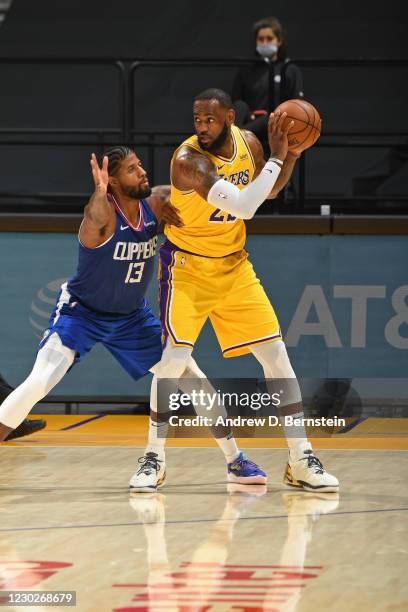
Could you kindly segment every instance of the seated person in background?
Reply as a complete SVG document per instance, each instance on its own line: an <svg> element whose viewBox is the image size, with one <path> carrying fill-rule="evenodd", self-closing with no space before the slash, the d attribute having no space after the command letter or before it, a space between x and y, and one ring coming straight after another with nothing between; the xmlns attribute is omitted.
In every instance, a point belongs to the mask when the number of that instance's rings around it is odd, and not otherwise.
<svg viewBox="0 0 408 612"><path fill-rule="evenodd" d="M290 61L287 57L283 30L280 21L274 17L269 17L257 21L253 26L256 47L255 54L257 59L252 66L241 67L238 71L233 84L232 97L236 114L235 124L239 127L252 131L264 143L267 138L267 126L269 113L285 100L304 97L302 75L299 68L295 64L290 64L283 70L284 65Z"/></svg>

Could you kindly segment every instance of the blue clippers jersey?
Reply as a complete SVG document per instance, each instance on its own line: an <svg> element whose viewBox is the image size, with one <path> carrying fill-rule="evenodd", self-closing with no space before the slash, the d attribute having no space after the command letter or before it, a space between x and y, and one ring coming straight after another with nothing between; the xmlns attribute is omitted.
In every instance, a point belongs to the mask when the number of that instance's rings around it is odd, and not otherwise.
<svg viewBox="0 0 408 612"><path fill-rule="evenodd" d="M80 243L78 265L76 275L68 281L67 289L72 296L87 307L98 312L110 314L128 314L133 312L142 305L147 287L152 277L157 244L157 220L146 201L140 200L140 220L137 228L132 227L114 200L110 198L111 202L115 205L116 215L116 227L113 236L99 247L93 249L85 247Z"/></svg>

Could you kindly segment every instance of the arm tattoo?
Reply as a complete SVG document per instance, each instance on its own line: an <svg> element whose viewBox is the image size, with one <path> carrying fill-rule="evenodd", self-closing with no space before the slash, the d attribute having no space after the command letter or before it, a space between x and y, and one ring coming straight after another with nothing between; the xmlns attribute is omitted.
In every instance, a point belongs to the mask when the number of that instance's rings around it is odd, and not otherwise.
<svg viewBox="0 0 408 612"><path fill-rule="evenodd" d="M207 158L203 155L186 152L178 157L180 174L183 181L202 195L203 191L205 196L211 188L211 186L221 178L217 175L215 165Z"/></svg>

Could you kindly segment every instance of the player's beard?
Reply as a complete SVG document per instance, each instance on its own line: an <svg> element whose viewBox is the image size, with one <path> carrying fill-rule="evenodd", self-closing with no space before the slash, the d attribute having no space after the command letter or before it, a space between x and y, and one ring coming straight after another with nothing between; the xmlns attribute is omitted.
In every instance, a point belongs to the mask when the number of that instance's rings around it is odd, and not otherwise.
<svg viewBox="0 0 408 612"><path fill-rule="evenodd" d="M209 145L204 145L200 143L200 147L205 150L211 153L214 153L224 145L228 138L230 133L228 127L227 122L225 122L222 130L215 140Z"/></svg>
<svg viewBox="0 0 408 612"><path fill-rule="evenodd" d="M152 192L152 190L150 186L148 186L144 188L138 188L138 189L131 187L127 187L123 188L124 193L129 197L133 199L140 200L138 199L146 198L150 196Z"/></svg>

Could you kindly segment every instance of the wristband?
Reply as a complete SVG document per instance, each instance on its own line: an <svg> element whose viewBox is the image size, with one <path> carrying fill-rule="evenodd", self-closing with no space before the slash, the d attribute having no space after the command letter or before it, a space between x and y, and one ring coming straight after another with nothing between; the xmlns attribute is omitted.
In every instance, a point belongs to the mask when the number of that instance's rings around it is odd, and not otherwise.
<svg viewBox="0 0 408 612"><path fill-rule="evenodd" d="M279 165L279 167L282 167L283 165L283 161L279 159L274 157L270 157L268 160L268 162L273 162Z"/></svg>

